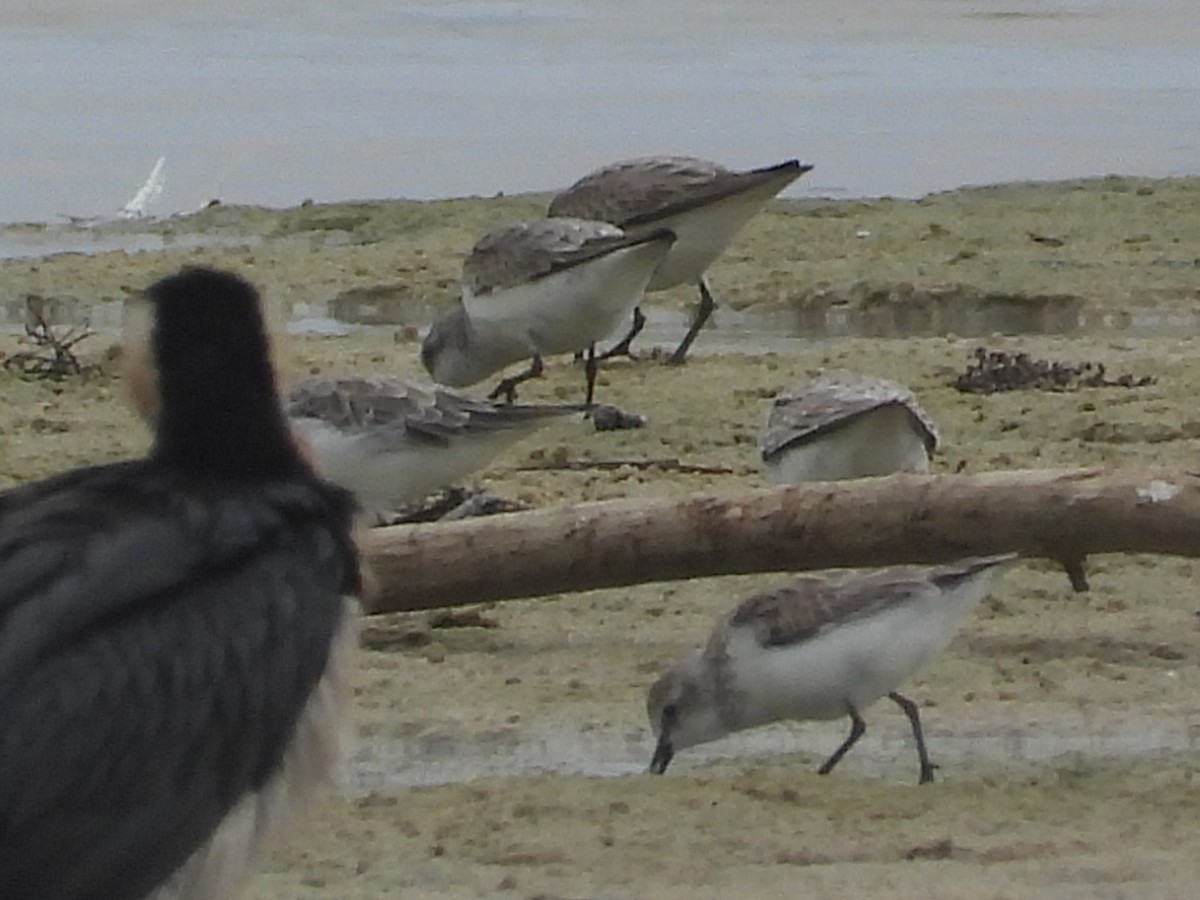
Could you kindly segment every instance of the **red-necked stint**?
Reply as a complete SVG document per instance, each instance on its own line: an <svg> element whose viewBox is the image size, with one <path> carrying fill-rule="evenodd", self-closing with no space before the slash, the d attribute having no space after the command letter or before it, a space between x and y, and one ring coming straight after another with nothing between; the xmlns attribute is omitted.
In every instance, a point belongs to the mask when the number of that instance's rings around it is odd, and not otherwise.
<svg viewBox="0 0 1200 900"><path fill-rule="evenodd" d="M0 895L7 900L89 900L93 898L219 899L232 894L277 826L334 776L341 757L361 577L352 531L355 508L350 494L317 478L297 450L281 410L257 293L237 276L203 269L187 269L149 288L151 323L148 351L157 398L153 449L145 459L75 470L0 494Z"/></svg>
<svg viewBox="0 0 1200 900"><path fill-rule="evenodd" d="M898 472L928 472L930 455L938 446L939 434L934 423L909 389L889 380L838 371L775 396L759 438L759 449L767 477L775 484L838 480L887 475Z"/></svg>
<svg viewBox="0 0 1200 900"><path fill-rule="evenodd" d="M287 393L285 409L292 425L313 452L318 471L327 478L354 492L364 509L380 513L401 504L419 501L434 491L453 484L491 461L498 453L546 425L587 409L583 404L518 405L479 400L436 384L416 384L391 377L313 377L295 382Z"/></svg>
<svg viewBox="0 0 1200 900"><path fill-rule="evenodd" d="M927 754L916 705L895 690L947 647L965 613L986 595L997 568L1018 558L1012 553L931 567L900 567L800 576L779 588L748 597L718 623L705 646L681 659L648 690L648 713L657 741L649 771L662 774L677 751L742 730L781 720L829 720L849 716L852 726L848 737L817 771L827 775L866 730L861 711L885 694L902 707L910 722L920 762L920 783L932 781L934 767Z"/></svg>
<svg viewBox="0 0 1200 900"><path fill-rule="evenodd" d="M481 238L464 262L462 296L451 312L433 324L421 347L422 362L435 381L455 387L471 385L524 358L533 360L527 371L503 380L489 396L514 399L517 384L542 372L544 356L588 350L586 403L592 403L595 378L594 344L618 328L644 293L645 286L675 241L673 233L661 229L629 235L611 224L571 218L547 218L498 229Z"/></svg>
<svg viewBox="0 0 1200 900"><path fill-rule="evenodd" d="M698 284L701 298L690 328L670 359L674 363L683 363L690 346L716 306L704 276L711 264L723 253L743 227L776 195L813 167L794 160L759 169L735 171L711 161L688 156L663 155L638 158L613 163L588 174L551 200L549 216L570 216L611 222L632 235L666 227L677 235L677 241L648 284L647 291L658 291L684 284ZM639 309L634 312L634 326L624 339L603 355L608 356L629 352L630 344L646 322Z"/></svg>

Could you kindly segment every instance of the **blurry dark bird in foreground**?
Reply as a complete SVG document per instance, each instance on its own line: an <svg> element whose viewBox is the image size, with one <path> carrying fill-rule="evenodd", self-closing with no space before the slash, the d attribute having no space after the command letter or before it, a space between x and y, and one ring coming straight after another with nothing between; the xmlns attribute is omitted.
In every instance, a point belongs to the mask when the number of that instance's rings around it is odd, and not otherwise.
<svg viewBox="0 0 1200 900"><path fill-rule="evenodd" d="M136 382L156 424L153 449L145 459L75 470L0 494L0 896L7 900L123 900L127 898L224 898L234 891L276 827L332 777L339 762L360 572L351 532L355 504L349 494L317 478L295 445L281 410L257 293L236 275L188 268L149 288L148 343L130 355L147 365Z"/></svg>

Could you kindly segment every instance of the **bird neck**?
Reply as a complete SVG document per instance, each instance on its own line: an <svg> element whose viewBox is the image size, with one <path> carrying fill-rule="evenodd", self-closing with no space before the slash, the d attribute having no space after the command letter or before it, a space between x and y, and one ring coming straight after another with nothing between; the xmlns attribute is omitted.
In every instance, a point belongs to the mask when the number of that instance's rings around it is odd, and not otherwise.
<svg viewBox="0 0 1200 900"><path fill-rule="evenodd" d="M308 470L291 436L280 404L269 339L258 293L251 285L232 273L193 267L158 282L149 289L154 325L145 340L146 359L153 367L158 395L154 456L159 460L196 474L259 480L290 477Z"/></svg>
<svg viewBox="0 0 1200 900"><path fill-rule="evenodd" d="M153 454L156 458L195 472L251 479L287 477L303 473L307 468L283 415L272 378L265 383L244 384L237 392L220 390L221 385L210 385L206 391L181 391L170 397L170 384L163 384L164 403L158 420Z"/></svg>

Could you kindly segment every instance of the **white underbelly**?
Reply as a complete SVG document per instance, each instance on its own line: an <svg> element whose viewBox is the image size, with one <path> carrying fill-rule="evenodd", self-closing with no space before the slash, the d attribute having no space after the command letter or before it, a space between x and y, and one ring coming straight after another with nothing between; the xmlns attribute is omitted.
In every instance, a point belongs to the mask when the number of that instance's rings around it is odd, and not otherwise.
<svg viewBox="0 0 1200 900"><path fill-rule="evenodd" d="M641 299L647 283L668 248L663 242L649 242L613 252L599 258L519 286L481 296L464 295L463 302L475 330L483 340L514 348L512 361L538 353L546 355L574 352L606 337L623 325Z"/></svg>
<svg viewBox="0 0 1200 900"><path fill-rule="evenodd" d="M400 504L415 502L442 488L455 484L471 473L483 467L505 448L520 439L525 432L515 429L456 436L443 446L414 441L396 442L385 448L369 434L345 434L325 423L315 420L300 423L316 455L318 469L322 476L353 492L365 510L376 512L389 510Z"/></svg>
<svg viewBox="0 0 1200 900"><path fill-rule="evenodd" d="M768 479L774 484L790 484L811 481L830 481L887 475L899 472L927 472L930 465L923 434L916 427L910 414L903 407L893 406L873 411L840 428L788 446L763 462Z"/></svg>
<svg viewBox="0 0 1200 900"><path fill-rule="evenodd" d="M772 182L758 188L705 207L699 207L654 223L653 228L670 228L676 235L676 241L665 259L651 278L646 290L651 291L663 290L682 284L690 284L698 282L710 265L727 249L739 232L781 188Z"/></svg>
<svg viewBox="0 0 1200 900"><path fill-rule="evenodd" d="M868 618L859 619L830 630L818 637L790 647L758 648L748 630L742 631L731 641L731 670L737 691L745 706L743 728L783 719L834 719L848 715L849 705L860 711L901 685L935 658L948 645L969 602L959 603L940 598L931 587L929 598L913 601Z"/></svg>

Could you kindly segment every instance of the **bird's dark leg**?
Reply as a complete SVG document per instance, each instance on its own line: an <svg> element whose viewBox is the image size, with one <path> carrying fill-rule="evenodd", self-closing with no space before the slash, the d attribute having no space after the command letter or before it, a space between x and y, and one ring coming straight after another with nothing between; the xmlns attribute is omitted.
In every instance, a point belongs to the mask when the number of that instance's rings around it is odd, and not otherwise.
<svg viewBox="0 0 1200 900"><path fill-rule="evenodd" d="M1086 557L1081 556L1070 558L1063 558L1061 562L1070 580L1074 592L1086 592L1090 590L1085 568Z"/></svg>
<svg viewBox="0 0 1200 900"><path fill-rule="evenodd" d="M617 356L626 355L632 357L631 344L634 339L643 329L647 321L639 306L633 309L633 323L629 332L616 344L597 357L601 361Z"/></svg>
<svg viewBox="0 0 1200 900"><path fill-rule="evenodd" d="M927 752L917 707L913 701L897 692L889 692L888 697L900 706L910 721L919 759L920 769L919 784L933 782L935 765L931 763Z"/></svg>
<svg viewBox="0 0 1200 900"><path fill-rule="evenodd" d="M587 382L586 390L585 403L589 408L593 405L594 390L598 369L598 361L595 351L595 342L588 345L585 360L585 370Z"/></svg>
<svg viewBox="0 0 1200 900"><path fill-rule="evenodd" d="M544 370L544 363L540 355L535 354L528 369L523 372L500 381L488 396L488 400L494 400L503 395L507 403L513 403L516 398L516 387L524 381L541 376Z"/></svg>
<svg viewBox="0 0 1200 900"><path fill-rule="evenodd" d="M687 333L670 358L668 362L675 365L685 362L687 354L696 337L717 306L709 290L705 280L702 277L698 284L701 296L701 301L697 307L693 321Z"/></svg>
<svg viewBox="0 0 1200 900"><path fill-rule="evenodd" d="M852 728L847 738L834 752L818 770L818 774L825 775L829 774L840 760L851 748L855 744L865 731L865 723L856 709L848 704L847 709L852 722Z"/></svg>

